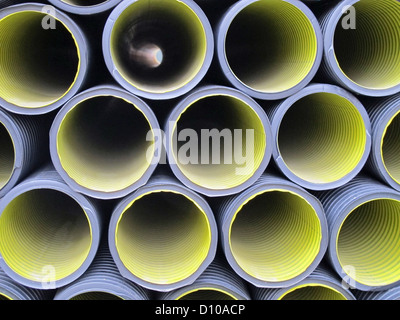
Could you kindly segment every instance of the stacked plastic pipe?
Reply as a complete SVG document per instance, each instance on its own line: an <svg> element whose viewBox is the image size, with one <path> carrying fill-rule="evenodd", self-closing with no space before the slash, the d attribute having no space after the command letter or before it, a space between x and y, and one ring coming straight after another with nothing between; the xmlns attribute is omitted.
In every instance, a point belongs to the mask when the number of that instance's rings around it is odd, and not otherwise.
<svg viewBox="0 0 400 320"><path fill-rule="evenodd" d="M400 2L396 0L349 0L337 1L259 0L220 1L204 0L52 0L35 2L0 0L0 300L147 300L400 300Z"/></svg>

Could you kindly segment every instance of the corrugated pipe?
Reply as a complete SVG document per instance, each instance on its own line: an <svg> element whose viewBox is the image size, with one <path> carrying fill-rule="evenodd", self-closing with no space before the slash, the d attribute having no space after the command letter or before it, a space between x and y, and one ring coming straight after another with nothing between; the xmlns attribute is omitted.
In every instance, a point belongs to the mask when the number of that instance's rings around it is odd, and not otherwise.
<svg viewBox="0 0 400 320"><path fill-rule="evenodd" d="M217 257L193 284L175 290L164 294L160 296L160 300L250 300L250 294L245 282L233 272L227 264L221 257Z"/></svg>
<svg viewBox="0 0 400 320"><path fill-rule="evenodd" d="M0 267L0 301L5 300L51 300L54 293L52 290L39 290L26 287L16 282L6 275L4 271Z"/></svg>
<svg viewBox="0 0 400 320"><path fill-rule="evenodd" d="M84 36L78 26L63 12L39 3L29 3L6 7L0 13L0 41L2 48L0 55L0 104L6 109L15 113L28 114L42 114L58 108L71 98L79 89L85 77L88 63L88 50Z"/></svg>
<svg viewBox="0 0 400 320"><path fill-rule="evenodd" d="M67 183L74 190L95 198L105 199L120 198L130 193L147 182L157 165L155 158L156 151L154 130L159 130L159 125L155 115L147 104L135 96L114 86L106 86L102 85L85 91L77 95L66 103L55 118L50 133L50 153L56 169Z"/></svg>
<svg viewBox="0 0 400 320"><path fill-rule="evenodd" d="M31 117L20 115L12 114L5 111L0 108L0 148L1 152L0 157L0 198L2 197L18 183L34 170L40 164L47 160L48 152L48 132L51 122L50 117L41 116Z"/></svg>
<svg viewBox="0 0 400 320"><path fill-rule="evenodd" d="M253 296L254 300L355 300L355 297L349 289L344 287L335 274L324 265L319 265L316 270L303 280L296 284L286 288L272 289L265 289L255 288Z"/></svg>
<svg viewBox="0 0 400 320"><path fill-rule="evenodd" d="M344 186L335 190L327 191L318 195L325 209L329 227L330 240L327 255L332 265L337 272L350 287L363 291L386 290L400 284L400 271L398 267L400 263L400 193L368 177L359 176Z"/></svg>
<svg viewBox="0 0 400 320"><path fill-rule="evenodd" d="M399 156L400 152L400 94L391 97L365 103L368 112L370 116L372 127L372 149L368 164L372 172L383 181L400 192L400 160Z"/></svg>
<svg viewBox="0 0 400 320"><path fill-rule="evenodd" d="M312 84L268 110L275 142L273 152L273 157L277 166L288 179L308 189L315 190L326 190L339 187L351 180L360 172L367 160L371 150L371 128L369 116L361 102L346 90L336 86L325 84Z"/></svg>
<svg viewBox="0 0 400 320"><path fill-rule="evenodd" d="M197 194L170 177L162 176L153 176L148 183L120 201L112 215L109 228L109 242L111 254L121 274L125 277L146 288L158 291L170 291L193 283L214 259L218 238L217 228L213 213L207 202Z"/></svg>
<svg viewBox="0 0 400 320"><path fill-rule="evenodd" d="M53 300L149 300L149 292L143 288L122 277L117 268L109 251L108 244L105 240L101 245L92 263L86 272L79 278L72 283L58 290Z"/></svg>
<svg viewBox="0 0 400 320"><path fill-rule="evenodd" d="M269 119L260 105L244 93L232 88L219 86L205 86L197 89L180 101L170 114L166 125L167 149L169 163L173 172L180 181L191 189L211 197L231 195L239 192L252 185L261 175L265 170L270 160L272 151L272 134Z"/></svg>
<svg viewBox="0 0 400 320"><path fill-rule="evenodd" d="M83 274L91 263L98 248L101 225L101 217L93 202L82 195L74 192L66 185L54 169L49 167L35 173L8 192L0 201L0 266L11 278L25 286L40 289L54 289L68 284Z"/></svg>
<svg viewBox="0 0 400 320"><path fill-rule="evenodd" d="M222 202L218 211L218 220L222 246L228 262L237 274L250 283L258 287L274 288L291 286L302 280L314 271L324 256L328 243L328 233L327 224L322 206L316 198L297 185L275 175L269 174L263 176L253 185L238 195L227 199Z"/></svg>
<svg viewBox="0 0 400 320"><path fill-rule="evenodd" d="M370 96L386 96L394 94L400 91L400 55L398 54L400 42L400 30L398 26L400 18L400 3L396 0L347 0L341 1L326 13L321 16L320 21L324 36L324 61L323 66L326 76L348 89L360 94Z"/></svg>
<svg viewBox="0 0 400 320"><path fill-rule="evenodd" d="M383 291L375 292L366 292L355 290L355 292L354 293L358 300L400 300L400 286L398 286L391 289Z"/></svg>
<svg viewBox="0 0 400 320"><path fill-rule="evenodd" d="M111 9L123 0L47 0L52 4L65 11L75 14L86 15L90 15L100 13Z"/></svg>
<svg viewBox="0 0 400 320"><path fill-rule="evenodd" d="M105 61L110 72L119 84L132 93L151 99L169 99L182 95L196 86L205 75L211 63L214 49L214 41L211 26L206 16L199 6L192 0L127 0L119 4L112 12L105 25L103 37L103 50Z"/></svg>
<svg viewBox="0 0 400 320"><path fill-rule="evenodd" d="M222 18L216 31L218 60L223 72L232 85L255 98L273 100L285 98L300 90L310 82L318 70L322 57L322 34L317 19L309 8L299 0L261 0L242 0L233 5Z"/></svg>

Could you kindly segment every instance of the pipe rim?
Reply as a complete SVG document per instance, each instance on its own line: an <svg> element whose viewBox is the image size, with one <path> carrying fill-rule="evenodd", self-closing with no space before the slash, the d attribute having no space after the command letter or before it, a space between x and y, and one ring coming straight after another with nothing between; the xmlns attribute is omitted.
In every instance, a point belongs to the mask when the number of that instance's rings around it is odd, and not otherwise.
<svg viewBox="0 0 400 320"><path fill-rule="evenodd" d="M221 286L213 284L200 284L202 285L191 286L187 288L183 288L179 290L172 295L171 300L181 300L185 297L193 293L195 293L199 291L214 291L220 294L224 294L230 298L224 300L243 300L245 299L238 294L239 293L232 292L229 288L225 288Z"/></svg>
<svg viewBox="0 0 400 320"><path fill-rule="evenodd" d="M400 80L397 85L390 88L384 89L373 89L361 86L356 83L346 76L338 64L334 48L334 39L335 31L339 21L342 16L342 9L347 6L351 6L362 0L344 0L338 4L333 11L332 15L329 19L328 25L333 25L335 28L326 28L323 36L324 58L328 66L329 66L341 83L343 85L348 89L356 93L367 96L376 97L380 97L392 95L400 91Z"/></svg>
<svg viewBox="0 0 400 320"><path fill-rule="evenodd" d="M246 104L256 113L264 127L265 137L265 149L263 158L260 164L253 174L244 182L239 185L225 189L213 189L202 186L192 181L184 174L175 161L171 161L174 157L171 141L173 137L173 130L167 125L165 131L167 142L166 150L167 152L169 165L175 176L186 186L195 191L211 197L215 197L226 196L238 193L255 183L265 170L270 162L273 147L271 142L272 132L270 122L265 112L258 103L241 91L232 88L221 86L207 86L198 89L180 101L171 113L166 124L173 122L175 124L179 117L186 109L199 100L212 96L217 96L221 95L236 98L240 100Z"/></svg>
<svg viewBox="0 0 400 320"><path fill-rule="evenodd" d="M272 153L275 163L284 175L290 180L307 189L319 191L333 189L341 186L352 180L363 168L370 154L372 144L371 133L371 125L368 113L357 98L342 88L333 85L323 84L312 84L303 89L285 100L279 107L279 111L274 116L271 124L274 137L274 144ZM292 106L303 98L318 93L325 93L334 94L347 100L357 109L364 123L366 139L364 151L360 160L354 168L344 176L334 181L325 183L316 183L303 179L290 170L286 163L285 163L279 150L278 141L279 131L282 120L286 113Z"/></svg>
<svg viewBox="0 0 400 320"><path fill-rule="evenodd" d="M121 275L145 288L156 291L165 292L177 289L187 285L191 285L205 270L213 261L216 254L218 239L218 233L215 219L211 209L207 202L199 195L193 191L180 185L168 182L164 183L159 183L149 184L140 188L132 194L123 199L114 210L111 217L109 225L108 236L109 248L113 259L116 264ZM161 191L176 193L190 197L190 200L199 208L201 208L203 214L207 221L210 232L210 242L208 252L205 258L196 271L182 280L175 282L163 284L147 281L135 275L126 267L121 258L118 251L116 241L116 234L117 226L123 214L131 203L141 197L152 193Z"/></svg>
<svg viewBox="0 0 400 320"><path fill-rule="evenodd" d="M96 254L100 239L100 223L93 207L87 199L83 195L74 192L66 185L60 182L43 179L24 182L15 187L0 200L0 218L2 213L10 202L27 192L38 190L47 189L59 192L69 197L79 205L85 214L90 231L91 241L88 253L82 264L73 272L63 278L55 280L53 283L55 288L64 286L79 278L88 269ZM15 271L6 263L2 253L0 251L0 266L7 275L16 282L28 287L38 289L43 289L43 283L39 281L35 281L24 277Z"/></svg>
<svg viewBox="0 0 400 320"><path fill-rule="evenodd" d="M246 85L234 75L227 61L225 50L225 42L230 25L236 17L243 9L260 0L243 0L238 2L229 9L220 23L217 32L216 51L219 63L223 73L234 87L244 92L254 98L266 100L279 100L290 96L302 89L313 79L319 69L323 55L323 35L318 21L314 14L305 4L300 1L292 0L282 0L301 10L310 22L315 32L316 40L316 55L313 66L305 77L296 85L285 91L268 93L256 90Z"/></svg>
<svg viewBox="0 0 400 320"><path fill-rule="evenodd" d="M83 15L90 15L100 13L108 10L116 6L116 5L122 1L123 0L104 0L104 1L94 5L88 6L76 5L69 3L66 2L62 0L48 0L49 2L60 9L71 13Z"/></svg>
<svg viewBox="0 0 400 320"><path fill-rule="evenodd" d="M98 199L111 199L120 198L127 195L145 184L151 177L158 164L152 161L148 164L147 168L141 177L135 182L126 188L114 191L102 191L91 189L80 184L71 177L62 165L58 152L58 133L61 125L67 114L76 106L85 101L95 97L108 96L119 98L130 103L135 107L137 111L141 112L148 123L150 130L159 130L160 128L157 118L152 110L143 100L124 90L110 85L111 86L100 86L89 89L75 96L62 107L56 116L50 130L50 155L55 168L65 181L73 190ZM151 161L156 158L155 153L155 149Z"/></svg>
<svg viewBox="0 0 400 320"><path fill-rule="evenodd" d="M340 230L346 218L355 210L364 204L378 200L392 200L400 202L400 194L395 191L389 190L384 191L373 191L356 199L352 202L343 207L335 218L335 221L330 226L329 243L327 255L331 263L337 274L341 277L344 282L358 290L365 291L373 291L377 290L382 291L397 287L400 283L400 278L398 281L388 284L379 286L375 286L362 283L348 275L343 269L338 257L338 250L337 241Z"/></svg>
<svg viewBox="0 0 400 320"><path fill-rule="evenodd" d="M317 267L322 260L328 247L328 225L322 205L315 197L300 187L290 183L281 183L274 183L273 187L269 183L264 183L251 187L244 192L238 195L232 203L227 208L228 213L225 218L221 228L222 245L228 262L234 271L245 280L260 288L279 288L291 286L303 280L311 274ZM291 193L305 200L313 210L320 223L320 233L321 235L318 252L307 268L302 272L293 278L281 281L265 281L247 273L240 265L237 261L231 249L230 240L230 230L234 217L243 204L257 196L265 193L275 191L282 191Z"/></svg>
<svg viewBox="0 0 400 320"><path fill-rule="evenodd" d="M36 115L48 113L60 107L76 94L83 83L85 79L88 67L89 54L85 38L82 32L76 23L67 15L61 11L56 9L56 20L65 26L70 33L75 43L79 62L78 69L74 81L64 95L56 101L47 105L35 108L29 107L22 107L9 102L0 96L0 103L5 109L17 114ZM29 12L29 11L41 13L45 4L31 3L24 4L14 5L0 10L0 21L8 16L22 12Z"/></svg>
<svg viewBox="0 0 400 320"><path fill-rule="evenodd" d="M126 0L116 6L105 23L102 40L102 47L104 59L107 67L110 73L119 84L126 90L144 98L155 100L170 99L178 97L186 93L195 87L205 76L212 62L214 53L214 38L211 25L207 17L201 8L192 0L178 0L187 6L198 18L203 27L206 44L205 55L201 66L198 72L188 81L186 78L183 85L176 89L160 93L157 93L140 89L135 86L125 79L125 77L118 71L113 59L111 51L111 38L115 23L120 15L129 7L134 3L141 0Z"/></svg>

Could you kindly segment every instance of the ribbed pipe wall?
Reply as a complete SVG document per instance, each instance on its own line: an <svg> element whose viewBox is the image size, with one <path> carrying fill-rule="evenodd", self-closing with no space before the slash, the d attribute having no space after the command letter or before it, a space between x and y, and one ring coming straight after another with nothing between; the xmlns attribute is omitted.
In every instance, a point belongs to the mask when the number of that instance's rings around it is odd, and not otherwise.
<svg viewBox="0 0 400 320"><path fill-rule="evenodd" d="M317 267L324 255L328 244L328 230L323 208L317 199L299 186L275 175L269 174L263 176L249 188L240 194L229 198L222 202L217 212L218 223L221 236L221 245L228 261L231 266L242 278L256 286L269 288L286 287L298 282L305 278Z"/></svg>
<svg viewBox="0 0 400 320"><path fill-rule="evenodd" d="M253 299L258 300L355 300L354 296L350 290L345 288L339 280L340 278L335 274L326 266L324 264L320 264L315 271L314 271L306 278L298 283L286 288L272 289L267 289L255 288L253 291Z"/></svg>
<svg viewBox="0 0 400 320"><path fill-rule="evenodd" d="M398 286L391 289L383 291L377 292L371 292L355 291L354 293L358 300L400 300L400 287Z"/></svg>
<svg viewBox="0 0 400 320"><path fill-rule="evenodd" d="M8 277L4 271L0 267L0 300L50 300L53 298L54 292L53 290L39 290L26 287Z"/></svg>
<svg viewBox="0 0 400 320"><path fill-rule="evenodd" d="M336 272L342 277L345 282L353 288L366 291L386 290L399 284L400 278L398 266L400 259L400 234L399 230L400 216L400 194L392 189L369 177L359 176L344 186L340 188L322 193L318 196L325 209L330 235L327 256Z"/></svg>
<svg viewBox="0 0 400 320"><path fill-rule="evenodd" d="M14 280L28 287L40 289L56 288L66 285L81 276L87 269L91 263L98 248L102 224L101 212L97 208L93 200L71 190L52 167L46 167L33 174L8 192L0 201L0 267Z"/></svg>
<svg viewBox="0 0 400 320"><path fill-rule="evenodd" d="M91 265L83 275L72 283L64 287L59 289L55 295L54 300L149 300L149 292L143 288L122 277L112 258L106 240L101 245Z"/></svg>
<svg viewBox="0 0 400 320"><path fill-rule="evenodd" d="M87 1L83 0L49 0L49 2L60 9L74 14L87 15L92 15L104 12L111 9L121 2L123 0L91 0Z"/></svg>
<svg viewBox="0 0 400 320"><path fill-rule="evenodd" d="M10 191L13 187L41 164L47 160L48 152L48 132L51 120L49 117L31 117L9 113L0 109L0 147L1 151L0 162L0 198Z"/></svg>

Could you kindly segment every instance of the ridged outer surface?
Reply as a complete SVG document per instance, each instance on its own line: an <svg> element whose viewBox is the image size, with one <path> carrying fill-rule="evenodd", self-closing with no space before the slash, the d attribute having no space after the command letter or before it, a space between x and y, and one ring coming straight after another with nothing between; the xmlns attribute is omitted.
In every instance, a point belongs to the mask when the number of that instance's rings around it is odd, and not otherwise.
<svg viewBox="0 0 400 320"><path fill-rule="evenodd" d="M359 290L354 291L354 295L356 296L358 300L400 300L400 286L391 289L379 292L367 292L357 291Z"/></svg>
<svg viewBox="0 0 400 320"><path fill-rule="evenodd" d="M53 300L68 300L80 294L95 292L105 292L119 297L125 300L149 300L149 292L143 288L137 285L121 276L111 256L107 243L103 243L99 249L91 265L85 273L78 279L69 285L58 290Z"/></svg>
<svg viewBox="0 0 400 320"><path fill-rule="evenodd" d="M53 298L54 292L53 290L48 291L42 290L38 290L26 287L16 282L7 276L4 271L0 267L0 296L4 295L13 300L49 300Z"/></svg>

